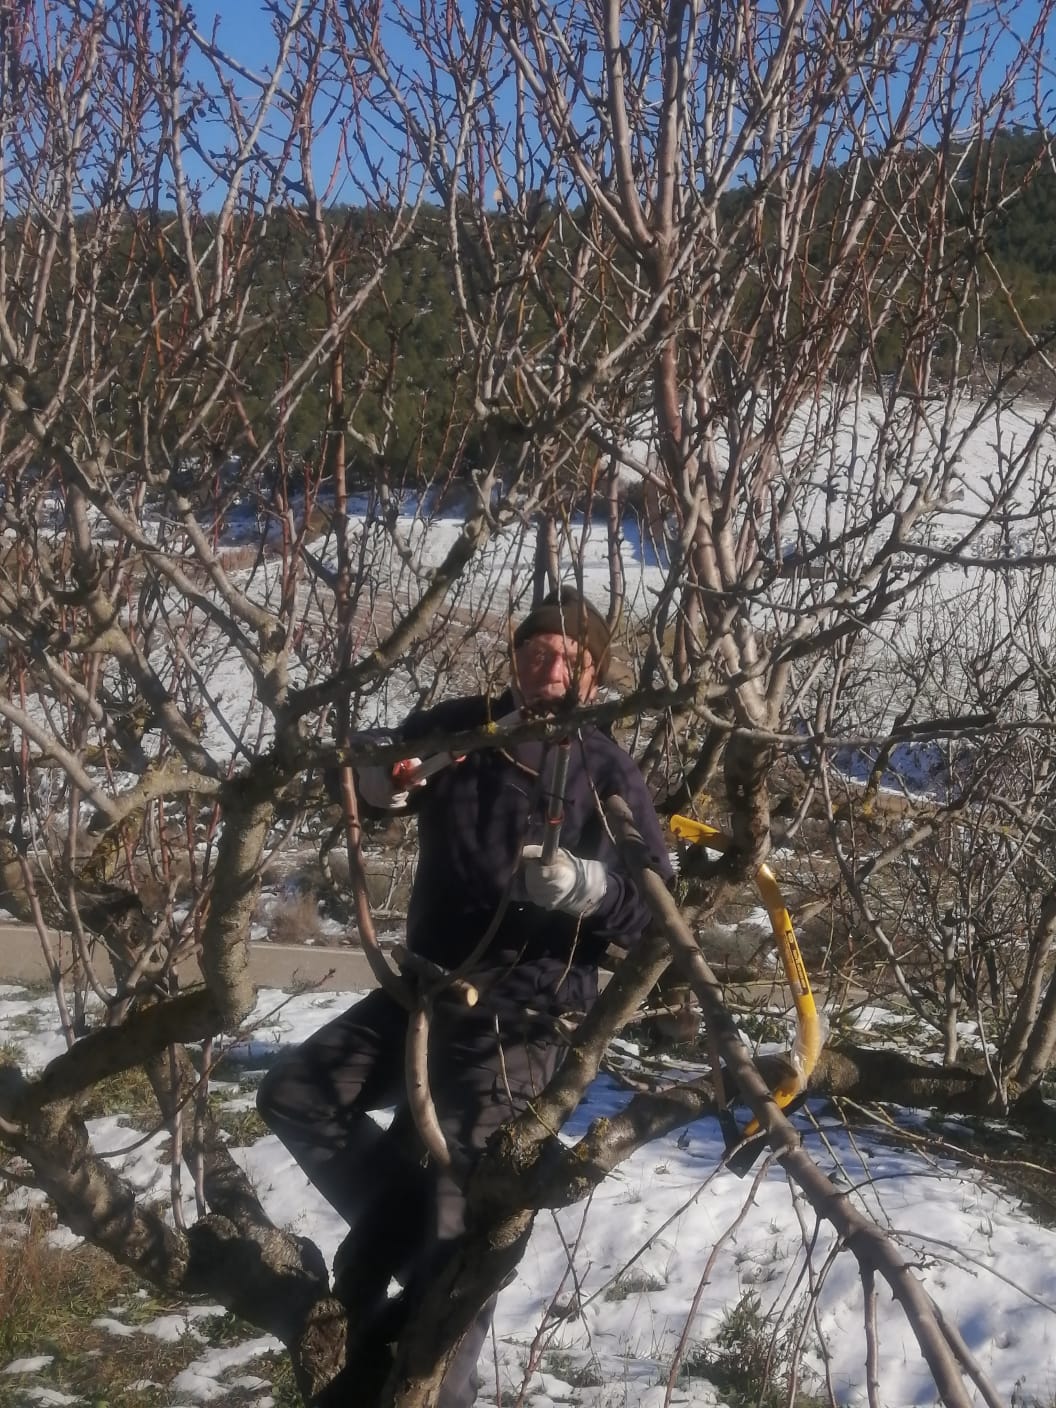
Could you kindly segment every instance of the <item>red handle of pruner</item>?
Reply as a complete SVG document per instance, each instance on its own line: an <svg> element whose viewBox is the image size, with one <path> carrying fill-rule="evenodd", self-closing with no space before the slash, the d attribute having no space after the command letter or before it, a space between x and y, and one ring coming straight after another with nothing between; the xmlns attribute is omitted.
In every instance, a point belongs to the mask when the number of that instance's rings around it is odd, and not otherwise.
<svg viewBox="0 0 1056 1408"><path fill-rule="evenodd" d="M552 864L559 848L560 838L564 818L563 813L547 819L542 845L540 860L543 865L548 865Z"/></svg>
<svg viewBox="0 0 1056 1408"><path fill-rule="evenodd" d="M414 783L420 779L421 771L420 761L412 758L398 760L393 766L391 775L395 790L402 791L408 790Z"/></svg>
<svg viewBox="0 0 1056 1408"><path fill-rule="evenodd" d="M407 790L424 783L431 777L445 768L462 762L465 755L456 755L446 752L433 755L424 759L411 758L398 761L393 767L391 777L396 790Z"/></svg>

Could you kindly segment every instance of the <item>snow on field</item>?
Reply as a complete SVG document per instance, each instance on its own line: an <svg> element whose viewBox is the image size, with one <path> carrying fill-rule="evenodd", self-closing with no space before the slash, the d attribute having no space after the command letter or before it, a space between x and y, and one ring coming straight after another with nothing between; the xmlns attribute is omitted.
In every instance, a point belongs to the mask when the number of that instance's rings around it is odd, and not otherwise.
<svg viewBox="0 0 1056 1408"><path fill-rule="evenodd" d="M787 1325L804 1324L802 1360L818 1393L827 1379L838 1404L866 1404L862 1291L855 1267L846 1252L830 1260L834 1241L776 1167L755 1169L743 1180L717 1167L723 1147L714 1122L704 1120L648 1145L607 1180L588 1203L540 1217L516 1278L499 1296L494 1341L482 1354L479 1408L496 1402L496 1363L502 1403L511 1404L526 1381L529 1408L574 1403L593 1408L661 1408L667 1375L700 1282L708 1274L686 1339L695 1374L678 1380L672 1403L707 1408L724 1400L705 1378L699 1355L738 1306L783 1310ZM797 1118L810 1151L857 1205L892 1233L947 1317L955 1323L1005 1401L1049 1403L1056 1392L1056 1232L1038 1224L1021 1204L976 1173L884 1139L874 1127L848 1132L821 1103ZM269 1135L236 1152L276 1220L315 1240L329 1260L344 1234L344 1224L309 1184L278 1141ZM301 1039L352 1000L352 994L287 995L267 989L229 1055L251 1076L278 1046ZM882 1371L879 1402L886 1408L927 1408L936 1392L901 1312L881 1288L879 1314ZM275 1344L256 1338L201 1351L168 1389L177 1403L210 1403L238 1383L252 1391L256 1373L231 1374ZM112 1153L114 1166L162 1205L169 1195L162 1138L143 1143L128 1124L99 1119L90 1126L96 1147ZM54 1050L54 1011L9 985L0 991L0 1039L33 1065ZM616 1111L628 1097L610 1078L601 1077L565 1133L574 1138L594 1119ZM6 1369L27 1379L35 1368L24 1360ZM244 1108L245 1094L230 1086L232 1104ZM8 1200L9 1213L26 1199L24 1193Z"/></svg>

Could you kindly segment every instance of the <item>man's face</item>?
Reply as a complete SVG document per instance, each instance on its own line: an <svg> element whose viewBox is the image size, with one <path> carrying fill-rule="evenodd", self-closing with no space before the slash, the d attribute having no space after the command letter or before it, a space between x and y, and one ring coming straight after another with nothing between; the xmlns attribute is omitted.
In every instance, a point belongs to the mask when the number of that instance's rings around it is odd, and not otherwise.
<svg viewBox="0 0 1056 1408"><path fill-rule="evenodd" d="M557 633L533 635L514 651L514 690L522 705L531 710L553 710L565 705L591 702L597 691L596 670L589 650L580 647L576 640Z"/></svg>

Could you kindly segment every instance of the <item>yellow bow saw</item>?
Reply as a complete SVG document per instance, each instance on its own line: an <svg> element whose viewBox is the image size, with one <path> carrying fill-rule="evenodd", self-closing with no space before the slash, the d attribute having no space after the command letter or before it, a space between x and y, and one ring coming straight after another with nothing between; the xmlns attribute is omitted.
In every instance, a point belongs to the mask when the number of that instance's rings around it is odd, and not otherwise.
<svg viewBox="0 0 1056 1408"><path fill-rule="evenodd" d="M796 1016L796 1037L791 1054L791 1067L788 1076L779 1081L772 1094L779 1107L784 1108L803 1092L823 1049L825 1034L822 1020L818 1012L791 919L772 870L765 863L756 871L755 881L768 916L794 1003ZM707 824L681 815L674 815L670 820L670 829L676 836L693 844L702 844L714 850L725 851L732 844L731 837ZM743 1133L748 1138L757 1131L758 1125L754 1120Z"/></svg>

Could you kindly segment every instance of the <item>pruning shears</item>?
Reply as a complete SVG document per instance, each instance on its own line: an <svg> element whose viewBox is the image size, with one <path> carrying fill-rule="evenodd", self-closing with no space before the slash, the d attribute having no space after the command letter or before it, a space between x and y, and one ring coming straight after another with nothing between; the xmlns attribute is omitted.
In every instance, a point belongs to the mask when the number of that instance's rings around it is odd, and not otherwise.
<svg viewBox="0 0 1056 1408"><path fill-rule="evenodd" d="M558 849L564 818L564 800L571 750L571 736L560 739L553 752L550 776L547 788L547 801L546 824L540 860L543 865L552 865Z"/></svg>
<svg viewBox="0 0 1056 1408"><path fill-rule="evenodd" d="M391 775L394 788L398 791L406 791L425 782L431 777L450 766L462 763L466 755L444 750L422 759L413 757L399 760L392 768ZM522 712L518 709L490 723L490 730L497 733L508 731L522 721Z"/></svg>

